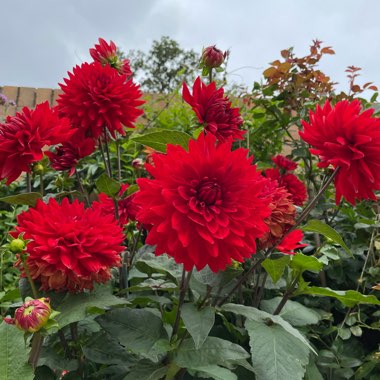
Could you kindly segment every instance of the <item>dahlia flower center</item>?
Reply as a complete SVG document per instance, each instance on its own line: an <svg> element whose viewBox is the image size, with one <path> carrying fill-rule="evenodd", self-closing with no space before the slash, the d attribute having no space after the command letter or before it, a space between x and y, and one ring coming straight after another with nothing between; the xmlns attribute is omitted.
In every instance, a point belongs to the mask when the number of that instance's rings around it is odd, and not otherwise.
<svg viewBox="0 0 380 380"><path fill-rule="evenodd" d="M215 178L209 179L211 178L205 177L200 181L196 190L197 192L197 197L201 203L203 203L208 206L215 204L219 200L221 200L222 191L220 186L217 182Z"/></svg>

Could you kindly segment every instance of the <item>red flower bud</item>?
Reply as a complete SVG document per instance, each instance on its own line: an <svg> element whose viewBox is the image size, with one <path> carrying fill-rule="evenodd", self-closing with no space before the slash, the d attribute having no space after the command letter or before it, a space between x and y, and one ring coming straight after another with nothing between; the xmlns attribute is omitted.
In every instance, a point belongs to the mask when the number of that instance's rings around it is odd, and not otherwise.
<svg viewBox="0 0 380 380"><path fill-rule="evenodd" d="M214 45L215 46L210 46L203 49L201 60L201 64L205 67L210 68L216 68L221 66L225 59L227 55L227 52L224 52L224 53L220 50Z"/></svg>

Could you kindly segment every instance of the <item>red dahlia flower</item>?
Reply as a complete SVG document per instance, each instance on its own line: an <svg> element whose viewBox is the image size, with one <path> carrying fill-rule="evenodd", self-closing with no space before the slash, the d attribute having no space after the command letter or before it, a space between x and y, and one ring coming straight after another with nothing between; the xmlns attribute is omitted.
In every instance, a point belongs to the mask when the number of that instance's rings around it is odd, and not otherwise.
<svg viewBox="0 0 380 380"><path fill-rule="evenodd" d="M269 226L270 231L265 233L259 240L260 244L260 248L270 248L292 227L295 223L295 218L296 210L292 202L292 197L284 187L279 187L277 181L268 180L263 192L264 197L270 197L271 201L269 206L271 210L271 213L269 217L265 219L265 223Z"/></svg>
<svg viewBox="0 0 380 380"><path fill-rule="evenodd" d="M127 224L129 220L136 221L136 215L140 208L136 205L133 201L135 194L133 194L117 201L118 205L119 223L123 225ZM94 202L92 208L100 210L102 215L111 215L115 218L115 206L114 202L112 198L103 193L99 193L99 202ZM123 184L119 193L119 197L122 197L127 190L129 186L128 184Z"/></svg>
<svg viewBox="0 0 380 380"><path fill-rule="evenodd" d="M6 122L0 125L0 180L7 178L8 185L18 178L22 172L31 172L30 164L43 158L43 147L61 143L67 140L74 132L71 128L69 120L64 118L60 119L56 110L50 108L48 102L37 105L33 111L25 107L13 117L7 117Z"/></svg>
<svg viewBox="0 0 380 380"><path fill-rule="evenodd" d="M206 131L216 136L219 142L223 142L230 138L242 140L245 132L239 129L243 123L241 116L240 118L239 108L231 108L231 103L227 97L224 97L224 91L223 87L217 90L215 81L208 85L204 84L199 77L198 77L194 83L193 88L193 94L191 95L187 86L186 83L183 83L183 98L192 108L196 114L200 123L204 124Z"/></svg>
<svg viewBox="0 0 380 380"><path fill-rule="evenodd" d="M26 261L32 278L41 283L41 290L65 290L76 292L86 289L93 289L93 282L104 283L110 278L110 268L120 264L120 254L123 250L122 242L124 238L122 230L111 215L102 215L100 211L91 208L85 209L83 204L76 200L71 204L65 197L60 206L55 199L50 198L47 205L39 199L35 207L21 213L17 219L18 225L12 235L17 236L22 232L24 239L30 240L26 247L27 257Z"/></svg>
<svg viewBox="0 0 380 380"><path fill-rule="evenodd" d="M273 180L277 180L280 187L284 187L288 192L291 196L291 201L296 205L302 206L307 199L307 192L306 187L302 181L298 179L298 177L291 173L287 173L281 176L279 169L275 168L276 169L269 169L265 170L265 174L267 178L269 178Z"/></svg>
<svg viewBox="0 0 380 380"><path fill-rule="evenodd" d="M303 234L301 230L295 230L293 231L292 231L285 237L281 243L276 246L277 250L285 254L289 254L291 255L295 254L294 250L297 249L302 248L307 246L307 244L298 243L303 240Z"/></svg>
<svg viewBox="0 0 380 380"><path fill-rule="evenodd" d="M373 190L380 190L380 119L372 116L375 110L371 109L361 112L361 103L357 100L350 102L346 100L338 102L333 108L327 100L323 108L318 105L315 112L310 111L310 123L302 121L304 130L299 133L302 139L313 147L310 152L319 156L321 162L317 165L324 168L331 165L335 168L340 167L335 179L336 195L336 203L338 204L342 196L354 206L356 200L369 199L376 200Z"/></svg>
<svg viewBox="0 0 380 380"><path fill-rule="evenodd" d="M95 143L94 139L85 137L84 131L80 129L77 129L75 134L67 141L61 145L56 148L55 152L46 152L46 154L49 158L52 168L56 170L63 171L68 170L70 176L75 172L75 168L79 160L91 154L95 149Z"/></svg>
<svg viewBox="0 0 380 380"><path fill-rule="evenodd" d="M256 252L256 239L269 229L263 220L270 215L269 203L270 199L261 197L262 189L266 181L252 164L253 157L247 158L247 150L241 148L231 151L231 141L217 145L215 136L201 134L198 139L189 141L189 152L179 146L168 145L166 155L154 154L154 166L146 165L147 170L154 179L137 179L140 191L136 193L134 202L143 208L137 213L137 220L143 224L151 226L146 242L156 246L156 255L166 253L173 257L177 263L183 263L186 270L191 270L194 266L199 270L208 265L212 271L224 270L234 260L241 262Z"/></svg>
<svg viewBox="0 0 380 380"><path fill-rule="evenodd" d="M69 78L64 80L65 84L59 84L63 92L57 101L59 110L63 115L68 117L74 125L84 129L88 137L98 138L102 134L105 127L109 130L112 136L115 137L115 131L125 136L124 126L134 128L134 121L144 112L137 108L145 102L139 99L142 95L138 85L134 84L132 80L126 81L126 75L119 75L117 71L107 65L103 67L100 63L96 62L91 64L85 63L73 69L73 74L69 73Z"/></svg>
<svg viewBox="0 0 380 380"><path fill-rule="evenodd" d="M9 324L14 324L20 329L27 332L33 333L38 331L45 326L48 321L52 311L49 298L42 298L38 299L31 299L27 301L20 307L16 310L14 318L4 318L4 321Z"/></svg>
<svg viewBox="0 0 380 380"><path fill-rule="evenodd" d="M130 66L129 60L126 59L122 60L119 57L117 53L117 48L114 42L111 40L109 44L103 39L99 37L99 44L95 44L95 48L91 48L89 51L91 56L95 62L99 62L103 65L109 64L110 66L114 68L121 74L125 74L128 79L131 75L132 77L132 72Z"/></svg>
<svg viewBox="0 0 380 380"><path fill-rule="evenodd" d="M285 171L292 171L296 169L297 167L297 163L293 161L282 155L278 155L272 158L272 160L276 166Z"/></svg>

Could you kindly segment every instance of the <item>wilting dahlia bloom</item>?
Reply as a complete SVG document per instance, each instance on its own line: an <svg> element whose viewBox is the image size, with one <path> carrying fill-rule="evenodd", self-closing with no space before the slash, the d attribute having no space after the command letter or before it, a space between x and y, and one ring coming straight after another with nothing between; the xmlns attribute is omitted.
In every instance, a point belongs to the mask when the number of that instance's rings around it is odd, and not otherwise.
<svg viewBox="0 0 380 380"><path fill-rule="evenodd" d="M166 253L173 257L177 263L183 263L186 270L191 270L194 266L199 270L208 265L214 272L222 270L234 260L241 262L256 252L256 239L269 229L263 220L270 215L269 203L270 199L261 197L262 189L266 181L252 164L252 157L247 159L247 150L243 149L231 150L231 141L217 145L215 136L201 134L197 140L190 140L188 152L180 146L168 145L167 154L154 155L154 166L146 165L147 170L154 179L137 179L140 191L136 193L135 202L142 208L137 215L137 220L145 225L152 225L146 241L150 245L156 245L156 255Z"/></svg>
<svg viewBox="0 0 380 380"><path fill-rule="evenodd" d="M302 248L307 246L307 244L303 244L299 242L301 242L303 238L303 234L301 230L295 230L293 231L292 231L286 236L285 237L281 243L277 245L276 249L281 252L285 254L289 254L291 255L295 254L294 250L297 249Z"/></svg>
<svg viewBox="0 0 380 380"><path fill-rule="evenodd" d="M356 200L369 199L377 200L373 191L380 189L380 119L372 116L375 110L371 109L361 112L361 103L357 100L351 101L339 101L333 108L327 100L323 107L317 106L315 112L310 111L310 122L302 121L304 130L299 133L302 139L313 147L310 152L319 156L321 162L317 165L324 168L331 165L335 168L340 168L335 178L336 200L338 204L342 196L350 203L354 205Z"/></svg>
<svg viewBox="0 0 380 380"><path fill-rule="evenodd" d="M67 290L75 292L93 288L93 282L104 283L110 278L110 268L120 264L120 254L123 250L122 242L123 238L122 230L111 215L102 215L100 211L91 208L85 209L83 204L76 199L71 205L66 197L59 205L55 199L51 198L47 204L39 200L35 207L21 213L17 218L18 224L12 235L16 236L23 232L23 238L30 240L26 247L27 257L26 261L32 278L40 283L42 290Z"/></svg>
<svg viewBox="0 0 380 380"><path fill-rule="evenodd" d="M271 199L269 206L271 210L271 213L269 217L265 219L265 223L269 226L270 231L266 232L263 236L259 238L259 242L260 248L271 248L295 223L295 218L296 210L292 201L292 197L284 187L279 187L277 181L273 181L268 179L267 183L263 190L263 196Z"/></svg>
<svg viewBox="0 0 380 380"><path fill-rule="evenodd" d="M14 318L4 318L4 322L9 324L13 324L20 329L27 332L33 333L38 331L45 326L52 312L49 298L42 298L38 299L32 299L25 302L22 306L18 308L15 312Z"/></svg>
<svg viewBox="0 0 380 380"><path fill-rule="evenodd" d="M186 83L183 83L183 98L192 108L196 114L200 123L204 125L206 131L216 136L219 142L223 142L227 139L231 137L234 139L243 139L244 131L239 129L243 123L242 119L239 112L239 108L231 108L231 103L228 98L224 96L224 88L216 89L215 81L208 85L204 84L199 77L195 81L193 87L193 94L191 95L187 86Z"/></svg>
<svg viewBox="0 0 380 380"><path fill-rule="evenodd" d="M133 194L128 196L117 201L118 203L118 208L119 224L123 225L127 224L129 220L133 221L136 220L136 215L139 210L139 208L133 201L135 194ZM92 206L95 209L99 209L102 215L111 215L115 218L115 206L114 202L112 198L103 193L99 193L99 201L93 203ZM129 186L128 184L123 184L119 193L119 197L122 197L127 190Z"/></svg>
<svg viewBox="0 0 380 380"><path fill-rule="evenodd" d="M70 177L74 172L79 160L91 154L95 149L95 142L93 138L85 137L85 132L80 129L76 129L75 134L67 141L61 145L57 147L53 153L48 151L45 153L49 158L51 166L53 169L61 171L69 171Z"/></svg>
<svg viewBox="0 0 380 380"><path fill-rule="evenodd" d="M69 73L69 78L64 80L65 84L59 84L63 92L57 100L59 110L61 114L69 118L74 126L84 129L88 137L98 138L103 132L106 127L113 137L115 137L115 132L125 135L124 127L134 128L134 122L143 112L138 106L142 105L144 101L140 99L142 95L138 85L134 84L132 80L126 81L126 75L121 75L109 65L102 66L98 61L91 64L85 63L73 69L73 73Z"/></svg>
<svg viewBox="0 0 380 380"><path fill-rule="evenodd" d="M296 169L297 167L297 163L282 155L276 155L276 156L272 158L272 160L278 168L279 168L285 171L292 171Z"/></svg>
<svg viewBox="0 0 380 380"><path fill-rule="evenodd" d="M30 164L34 162L43 159L43 147L61 143L67 140L74 132L71 128L69 120L65 118L60 119L56 110L50 108L48 102L45 102L36 106L34 110L25 107L13 117L8 117L5 123L0 125L0 180L7 178L7 184L11 183L19 177L22 172L31 172Z"/></svg>
<svg viewBox="0 0 380 380"><path fill-rule="evenodd" d="M306 187L302 181L298 179L298 177L292 173L288 173L282 174L278 168L270 169L265 170L265 175L266 177L277 181L280 187L284 187L291 196L291 201L296 205L302 206L307 198L307 192Z"/></svg>
<svg viewBox="0 0 380 380"><path fill-rule="evenodd" d="M90 49L90 54L94 61L102 64L103 65L109 64L110 66L114 68L121 74L125 74L128 79L131 75L132 77L132 72L130 68L129 60L125 59L120 59L117 53L117 48L114 42L111 40L109 44L103 39L99 37L99 44L95 44L95 47Z"/></svg>

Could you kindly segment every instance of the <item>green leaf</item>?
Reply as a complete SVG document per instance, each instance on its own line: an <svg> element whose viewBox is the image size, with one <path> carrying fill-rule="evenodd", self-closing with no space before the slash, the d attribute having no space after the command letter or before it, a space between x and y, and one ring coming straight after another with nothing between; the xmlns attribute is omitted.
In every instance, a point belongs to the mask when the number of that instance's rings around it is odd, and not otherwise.
<svg viewBox="0 0 380 380"><path fill-rule="evenodd" d="M176 356L173 358L173 362L177 365L182 368L192 369L196 370L201 367L207 367L211 365L217 365L228 366L233 364L240 365L249 357L249 354L240 346L234 343L215 337L207 337L201 348L197 350L192 339L185 339L179 349Z"/></svg>
<svg viewBox="0 0 380 380"><path fill-rule="evenodd" d="M16 195L4 197L0 198L0 202L1 201L5 203L16 205L25 205L29 206L34 207L38 199L42 199L42 195L40 193L34 192L30 192L32 193L24 193Z"/></svg>
<svg viewBox="0 0 380 380"><path fill-rule="evenodd" d="M348 307L352 307L358 304L367 304L380 305L380 301L373 295L364 295L359 292L353 290L349 290L345 291L334 290L327 288L313 286L311 287L307 287L302 290L299 294L306 294L318 296L326 296L333 297L341 301L344 305Z"/></svg>
<svg viewBox="0 0 380 380"><path fill-rule="evenodd" d="M86 316L88 308L95 307L99 308L103 310L111 306L126 304L127 301L117 297L111 294L111 289L106 286L100 286L91 292L75 294L68 294L56 310L61 312L56 319L60 327L61 328L73 322L83 320Z"/></svg>
<svg viewBox="0 0 380 380"><path fill-rule="evenodd" d="M28 363L28 358L29 350L25 347L24 334L13 325L9 325L4 322L0 324L0 369L1 367L0 376L0 380L16 380L14 379L32 380L34 377L33 371L31 367Z"/></svg>
<svg viewBox="0 0 380 380"><path fill-rule="evenodd" d="M289 322L293 326L304 326L313 324L317 324L321 318L320 314L315 311L311 309L306 307L300 303L294 301L288 300L279 315L285 320ZM269 300L263 300L260 305L263 310L269 313L273 314L276 308L282 299L282 297L276 297Z"/></svg>
<svg viewBox="0 0 380 380"><path fill-rule="evenodd" d="M98 191L107 195L111 197L113 197L119 192L121 187L120 183L115 180L111 178L105 173L104 173L96 180L95 184Z"/></svg>
<svg viewBox="0 0 380 380"><path fill-rule="evenodd" d="M161 318L149 311L149 309L134 309L125 308L121 309L116 309L109 312L96 318L96 321L101 325L103 329L120 342L125 347L134 353L139 354L156 362L158 361L160 356L168 351L170 347L166 331L165 330Z"/></svg>
<svg viewBox="0 0 380 380"><path fill-rule="evenodd" d="M192 303L188 303L183 305L182 312L182 318L186 328L192 337L194 341L196 350L202 346L215 322L215 313L214 309L210 307L206 307L200 310Z"/></svg>
<svg viewBox="0 0 380 380"><path fill-rule="evenodd" d="M269 258L265 259L261 264L272 279L274 284L280 279L283 274L286 267L289 264L290 260L290 256L288 255L284 255L279 258L275 259L271 259Z"/></svg>
<svg viewBox="0 0 380 380"><path fill-rule="evenodd" d="M350 250L343 240L339 233L334 229L320 220L310 220L306 225L302 227L302 231L315 232L321 234L335 243L339 245L351 256L352 256L352 254Z"/></svg>
<svg viewBox="0 0 380 380"><path fill-rule="evenodd" d="M211 378L217 380L236 380L239 378L233 372L228 369L221 367L217 365L211 365L207 366L195 368L194 368L190 371L192 375L197 377L198 378Z"/></svg>
<svg viewBox="0 0 380 380"><path fill-rule="evenodd" d="M225 304L221 309L224 311L230 312L241 315L251 320L266 323L271 322L274 324L280 325L282 328L292 335L311 350L315 352L306 339L298 330L293 327L286 321L278 315L273 315L261 310L256 309L256 308L238 304Z"/></svg>
<svg viewBox="0 0 380 380"><path fill-rule="evenodd" d="M306 369L305 368L309 360L309 349L306 345L300 344L299 340L279 325L274 324L269 326L263 321L257 321L246 319L245 326L249 334L253 368L254 368L256 376L256 380L302 380Z"/></svg>
<svg viewBox="0 0 380 380"><path fill-rule="evenodd" d="M162 130L156 130L153 132L147 133L143 135L138 135L130 137L130 139L141 144L152 148L159 152L166 153L167 144L175 145L179 145L186 149L188 148L189 141L192 137L184 132L172 130L160 129Z"/></svg>
<svg viewBox="0 0 380 380"><path fill-rule="evenodd" d="M323 263L313 256L307 256L301 253L296 253L292 258L290 263L290 267L293 269L297 270L302 273L303 272L307 270L309 271L316 272L318 273L323 267Z"/></svg>
<svg viewBox="0 0 380 380"><path fill-rule="evenodd" d="M123 380L160 380L164 377L167 372L168 368L167 367L163 367L148 360L142 360L135 366L131 370L126 377L123 378Z"/></svg>

